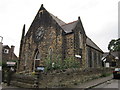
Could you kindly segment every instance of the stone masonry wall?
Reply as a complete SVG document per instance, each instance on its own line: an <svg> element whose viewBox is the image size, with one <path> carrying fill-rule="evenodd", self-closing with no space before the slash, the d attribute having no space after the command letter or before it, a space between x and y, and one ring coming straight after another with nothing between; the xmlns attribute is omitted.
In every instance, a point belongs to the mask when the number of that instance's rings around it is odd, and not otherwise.
<svg viewBox="0 0 120 90"><path fill-rule="evenodd" d="M54 62L55 57L60 56L62 56L62 37L61 35L63 34L58 34L57 36L56 31L56 29L53 27L48 27L48 28L44 30L46 30L43 38L37 45L32 38L32 36L29 37L31 38L26 38L26 41L23 47L26 47L24 48L23 49L22 56L22 60L24 60L20 63L23 64L19 66L24 66L27 68L24 68L31 71L33 69L34 61L34 59L36 50L37 48L40 53L41 58L40 59L40 64L44 64L43 65L45 64L45 59L51 55L49 54L53 55L51 56L51 60L53 60ZM50 51L51 49L51 52Z"/></svg>
<svg viewBox="0 0 120 90"><path fill-rule="evenodd" d="M90 80L102 77L105 75L107 75L111 74L112 70L113 69L108 68L110 69L106 68L96 68L98 69L92 68L94 69L83 69L85 70L79 69L73 69L59 70L51 72L46 73L42 73L42 75L40 77L39 87L42 88L51 88L55 87L53 88L58 87L67 87L69 88L74 87L79 84L83 83ZM20 74L15 74L14 76L13 74L11 85L16 86L27 88L33 88L34 86L34 80L35 76L26 75Z"/></svg>
<svg viewBox="0 0 120 90"><path fill-rule="evenodd" d="M73 57L74 57L74 34L70 34L66 35L66 58Z"/></svg>
<svg viewBox="0 0 120 90"><path fill-rule="evenodd" d="M102 63L101 59L102 57L102 53L88 46L87 47L87 65L88 63L87 67L94 67L94 68L98 67L102 67ZM90 64L91 64L91 65L90 66Z"/></svg>

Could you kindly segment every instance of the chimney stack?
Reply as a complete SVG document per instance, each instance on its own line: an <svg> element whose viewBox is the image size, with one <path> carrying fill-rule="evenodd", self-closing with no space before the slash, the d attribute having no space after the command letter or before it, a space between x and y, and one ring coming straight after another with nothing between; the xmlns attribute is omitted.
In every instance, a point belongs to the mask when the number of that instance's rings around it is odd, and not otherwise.
<svg viewBox="0 0 120 90"><path fill-rule="evenodd" d="M11 45L11 60L13 60L14 54L14 50L15 46Z"/></svg>

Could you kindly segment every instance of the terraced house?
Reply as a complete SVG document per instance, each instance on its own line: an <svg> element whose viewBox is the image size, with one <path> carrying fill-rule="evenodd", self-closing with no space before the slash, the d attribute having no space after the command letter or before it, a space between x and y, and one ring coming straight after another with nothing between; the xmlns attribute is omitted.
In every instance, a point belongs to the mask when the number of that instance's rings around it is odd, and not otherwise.
<svg viewBox="0 0 120 90"><path fill-rule="evenodd" d="M63 64L66 58L73 58L76 62L80 62L80 66L81 68L94 67L101 67L101 59L103 52L90 38L88 38L84 30L80 17L78 17L78 20L68 23L66 23L61 20L49 12L41 5L41 6L30 27L26 34L25 33L25 26L24 24L22 35L20 47L19 60L19 70L21 71L28 70L33 71L35 70L37 66L44 65L45 67L45 61L48 56L51 61L51 62L55 62L55 60L59 60L63 61Z"/></svg>

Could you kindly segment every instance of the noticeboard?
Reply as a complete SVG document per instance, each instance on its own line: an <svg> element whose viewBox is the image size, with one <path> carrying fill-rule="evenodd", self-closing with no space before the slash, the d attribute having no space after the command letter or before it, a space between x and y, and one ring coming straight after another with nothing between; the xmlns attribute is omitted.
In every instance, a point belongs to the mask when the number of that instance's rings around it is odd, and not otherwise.
<svg viewBox="0 0 120 90"><path fill-rule="evenodd" d="M17 63L15 62L7 62L7 64L6 62L7 66L13 66Z"/></svg>
<svg viewBox="0 0 120 90"><path fill-rule="evenodd" d="M38 66L37 69L39 71L44 71L44 67L42 67Z"/></svg>

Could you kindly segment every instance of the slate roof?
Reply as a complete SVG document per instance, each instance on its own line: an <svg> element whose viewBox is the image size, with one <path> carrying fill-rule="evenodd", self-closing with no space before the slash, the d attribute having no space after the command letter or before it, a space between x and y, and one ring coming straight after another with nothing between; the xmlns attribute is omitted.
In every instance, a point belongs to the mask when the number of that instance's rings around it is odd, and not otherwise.
<svg viewBox="0 0 120 90"><path fill-rule="evenodd" d="M68 23L67 24L63 21L58 18L52 14L50 12L50 14L52 17L61 27L66 33L71 33L73 29L74 29L76 25L78 20Z"/></svg>
<svg viewBox="0 0 120 90"><path fill-rule="evenodd" d="M111 52L111 55L115 56L113 57L118 57L118 52ZM109 52L105 52L103 55L103 57L107 57L105 56L109 55Z"/></svg>
<svg viewBox="0 0 120 90"><path fill-rule="evenodd" d="M3 48L8 47L10 46L7 45L3 45Z"/></svg>
<svg viewBox="0 0 120 90"><path fill-rule="evenodd" d="M93 48L102 52L103 52L92 40L88 37L87 36L86 43L87 45Z"/></svg>
<svg viewBox="0 0 120 90"><path fill-rule="evenodd" d="M109 53L110 52L104 52L103 57L106 57Z"/></svg>
<svg viewBox="0 0 120 90"><path fill-rule="evenodd" d="M50 14L55 21L61 26L67 24L52 14L50 12Z"/></svg>
<svg viewBox="0 0 120 90"><path fill-rule="evenodd" d="M76 25L78 20L73 22L72 22L61 26L63 30L67 33L71 33L73 29L74 29Z"/></svg>
<svg viewBox="0 0 120 90"><path fill-rule="evenodd" d="M118 52L112 52L111 54L116 57L118 57Z"/></svg>

